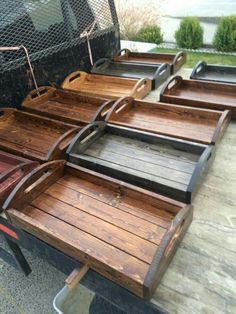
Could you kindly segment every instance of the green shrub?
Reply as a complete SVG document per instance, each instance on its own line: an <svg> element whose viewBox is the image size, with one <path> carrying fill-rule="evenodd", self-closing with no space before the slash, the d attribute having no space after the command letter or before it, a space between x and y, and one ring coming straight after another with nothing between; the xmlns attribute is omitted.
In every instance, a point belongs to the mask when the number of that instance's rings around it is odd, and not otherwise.
<svg viewBox="0 0 236 314"><path fill-rule="evenodd" d="M223 17L221 18L215 34L213 44L215 48L219 51L227 52L236 51L236 16L234 15L235 16L231 16Z"/></svg>
<svg viewBox="0 0 236 314"><path fill-rule="evenodd" d="M159 44L163 42L163 35L162 35L160 27L156 26L147 26L142 28L141 28L138 33L134 39L138 41Z"/></svg>
<svg viewBox="0 0 236 314"><path fill-rule="evenodd" d="M200 24L199 19L195 17L189 17L185 18L181 21L179 29L176 31L175 36L176 41L178 46L182 48L195 49L200 48L203 44L203 29Z"/></svg>

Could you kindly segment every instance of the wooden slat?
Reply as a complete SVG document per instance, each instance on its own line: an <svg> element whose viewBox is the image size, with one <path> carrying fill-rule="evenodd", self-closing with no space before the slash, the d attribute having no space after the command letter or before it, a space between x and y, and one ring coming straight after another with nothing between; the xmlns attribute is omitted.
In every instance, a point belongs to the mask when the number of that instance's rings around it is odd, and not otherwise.
<svg viewBox="0 0 236 314"><path fill-rule="evenodd" d="M96 238L125 252L145 262L150 264L156 251L157 246L154 244L129 232L101 219L89 214L82 209L89 207L90 209L94 206L99 207L99 203L86 199L90 202L85 204L86 200L81 199L84 197L80 195L81 200L77 202L73 199L65 198L65 194L61 194L57 190L54 194L53 186L50 189L50 195L47 192L34 200L32 203L33 206L75 227L91 235ZM67 189L66 192L70 195L74 194ZM108 206L103 211L109 210Z"/></svg>
<svg viewBox="0 0 236 314"><path fill-rule="evenodd" d="M85 155L91 157L95 160L99 160L111 163L111 165L115 165L118 167L125 168L128 173L129 169L139 172L141 176L145 177L151 175L168 180L179 183L184 185L188 183L191 177L191 172L190 174L182 171L178 171L170 168L166 166L160 166L154 163L148 162L144 160L140 159L135 155L135 150L133 157L126 155L125 147L122 155L119 153L110 151L105 148L101 149L100 150L101 146L96 144L87 149ZM149 156L150 160L152 159L151 153Z"/></svg>
<svg viewBox="0 0 236 314"><path fill-rule="evenodd" d="M11 208L8 212L13 222L20 227L59 249L63 252L85 263L89 260L90 267L114 281L125 286L139 296L143 296L142 285L149 265L112 246L66 223L31 206L27 206L29 207L22 209L22 213Z"/></svg>
<svg viewBox="0 0 236 314"><path fill-rule="evenodd" d="M72 189L60 184L55 184L46 191L46 194L64 202L100 219L101 219L128 232L136 235L144 239L152 242L159 245L161 239L166 231L166 228L157 226L149 222L144 221L139 218L117 209L112 206L92 197Z"/></svg>
<svg viewBox="0 0 236 314"><path fill-rule="evenodd" d="M165 210L163 210L161 206L157 200L151 199L145 202L137 198L132 198L125 193L121 191L118 187L114 187L110 182L109 186L106 182L97 179L96 183L71 174L65 174L58 182L58 183L73 189L79 192L100 200L131 215L131 221L133 218L133 216L141 218L142 220L146 220L152 223L165 228L169 226L169 224L173 217L173 214L168 212L168 205L165 206Z"/></svg>

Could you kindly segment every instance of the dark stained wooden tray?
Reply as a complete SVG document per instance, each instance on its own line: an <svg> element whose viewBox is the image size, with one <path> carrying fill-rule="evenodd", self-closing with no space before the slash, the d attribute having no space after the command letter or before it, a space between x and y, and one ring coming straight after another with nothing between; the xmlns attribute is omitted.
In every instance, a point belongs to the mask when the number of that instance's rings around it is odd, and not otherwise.
<svg viewBox="0 0 236 314"><path fill-rule="evenodd" d="M113 125L102 122L95 122L82 129L71 143L67 151L69 161L116 178L149 190L172 198L183 202L190 203L193 196L196 192L200 178L204 176L214 157L214 146L208 146L184 141L144 132L128 128Z"/></svg>
<svg viewBox="0 0 236 314"><path fill-rule="evenodd" d="M59 158L63 158L65 151L71 140L74 136L82 128L79 127L29 113L13 109L0 109L0 149L24 157L42 162Z"/></svg>
<svg viewBox="0 0 236 314"><path fill-rule="evenodd" d="M152 81L152 89L158 88L163 82L167 80L171 73L170 65L166 63L164 64L138 64L121 61L122 62L115 62L108 59L104 58L97 61L93 66L91 72L95 74L106 75L116 76L124 78L136 78L134 79L147 78ZM130 95L125 95L128 96Z"/></svg>
<svg viewBox="0 0 236 314"><path fill-rule="evenodd" d="M77 125L84 126L91 122L98 110L103 114L107 114L106 113L115 102L111 100L107 101L106 99L92 96L88 96L78 94L78 93L66 90L45 86L31 92L22 103L23 110L33 113L41 115L58 120L68 123Z"/></svg>
<svg viewBox="0 0 236 314"><path fill-rule="evenodd" d="M208 64L203 61L199 61L193 70L190 77L192 79L204 81L210 81L229 84L236 84L236 67L234 66L216 65L212 64Z"/></svg>
<svg viewBox="0 0 236 314"><path fill-rule="evenodd" d="M27 178L21 181L2 207L12 223L81 262L86 264L90 268L122 286L142 298L150 299L185 233L192 220L192 207L144 190L117 180L99 174L86 169L69 164L65 165L63 161L55 161L44 164L31 173Z"/></svg>
<svg viewBox="0 0 236 314"><path fill-rule="evenodd" d="M205 82L194 80L185 80L179 76L175 76L168 82L161 92L160 99L162 102L171 103L179 105L183 105L192 107L196 107L212 109L217 110L230 110L232 114L232 118L236 118L236 86L232 84L224 84L209 82Z"/></svg>
<svg viewBox="0 0 236 314"><path fill-rule="evenodd" d="M103 110L98 111L95 121L100 121L104 120L109 123L121 126L134 128L140 130L169 136L201 143L206 144L214 144L219 141L230 121L230 112L227 110L223 111L216 111L205 109L194 108L183 106L178 106L171 104L158 103L136 100L130 97L125 97L116 101L111 110L105 116Z"/></svg>
<svg viewBox="0 0 236 314"><path fill-rule="evenodd" d="M123 61L133 63L140 63L155 64L159 64L168 63L171 67L171 74L175 73L182 67L185 62L186 64L187 54L184 52L179 52L175 54L167 53L154 53L132 52L128 49L122 49L114 56L113 60L116 61Z"/></svg>
<svg viewBox="0 0 236 314"><path fill-rule="evenodd" d="M21 179L38 165L38 163L37 162L33 162L27 159L9 154L5 152L1 151L0 152L0 213L1 211L1 207L3 203L9 194L14 188Z"/></svg>
<svg viewBox="0 0 236 314"><path fill-rule="evenodd" d="M78 92L83 95L88 95L110 99L116 99L125 96L131 96L137 99L141 99L151 92L151 81L148 79L138 79L122 78L110 76L91 74L84 72L80 71L76 71L67 76L62 84L62 88Z"/></svg>

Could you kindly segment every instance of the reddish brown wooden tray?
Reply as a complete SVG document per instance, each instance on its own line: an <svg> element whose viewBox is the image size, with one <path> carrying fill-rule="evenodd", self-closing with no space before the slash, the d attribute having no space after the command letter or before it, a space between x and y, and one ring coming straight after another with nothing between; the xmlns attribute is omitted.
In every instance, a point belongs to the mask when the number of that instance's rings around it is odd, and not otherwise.
<svg viewBox="0 0 236 314"><path fill-rule="evenodd" d="M1 211L1 207L6 198L16 185L21 179L38 165L38 163L37 162L33 162L27 159L9 154L5 152L1 151L0 152L0 213Z"/></svg>
<svg viewBox="0 0 236 314"><path fill-rule="evenodd" d="M211 109L218 110L230 110L232 113L232 118L236 118L236 86L232 84L224 84L208 82L204 82L195 80L185 80L179 76L175 76L169 81L163 89L160 96L160 100L164 102L193 107L198 107Z"/></svg>
<svg viewBox="0 0 236 314"><path fill-rule="evenodd" d="M114 99L125 96L131 96L135 98L140 99L144 98L151 90L151 80L145 79L136 79L122 78L110 76L92 74L88 74L85 72L78 71L69 75L64 81L62 85L62 89L67 89L77 91L82 94L103 97L107 99Z"/></svg>
<svg viewBox="0 0 236 314"><path fill-rule="evenodd" d="M47 118L13 109L0 109L0 149L21 156L42 162L63 157L66 149L74 135L82 128Z"/></svg>
<svg viewBox="0 0 236 314"><path fill-rule="evenodd" d="M230 121L230 112L227 110L223 111L215 111L206 109L194 108L183 106L178 106L171 104L158 103L136 100L130 97L118 99L105 117L102 109L97 114L94 120L97 121L102 121L103 119L107 122L121 126L129 127L145 131L169 136L192 141L205 144L215 144L222 136Z"/></svg>
<svg viewBox="0 0 236 314"><path fill-rule="evenodd" d="M98 110L103 114L107 114L106 113L115 102L111 100L107 101L106 99L92 96L81 95L75 92L70 91L61 89L57 89L52 87L45 86L31 92L22 103L23 110L65 122L77 125L84 126L91 122Z"/></svg>
<svg viewBox="0 0 236 314"><path fill-rule="evenodd" d="M125 183L70 164L64 165L63 161L49 162L41 166L18 185L15 191L4 204L3 208L11 222L40 239L48 243L68 255L89 266L90 268L122 286L142 298L150 299L185 233L192 219L192 208L183 204Z"/></svg>
<svg viewBox="0 0 236 314"><path fill-rule="evenodd" d="M114 56L113 60L116 61L124 61L134 63L160 64L165 63L166 63L170 64L171 68L171 74L173 74L177 72L183 65L186 61L187 57L186 53L181 51L175 54L167 53L154 53L132 52L128 49L122 49Z"/></svg>

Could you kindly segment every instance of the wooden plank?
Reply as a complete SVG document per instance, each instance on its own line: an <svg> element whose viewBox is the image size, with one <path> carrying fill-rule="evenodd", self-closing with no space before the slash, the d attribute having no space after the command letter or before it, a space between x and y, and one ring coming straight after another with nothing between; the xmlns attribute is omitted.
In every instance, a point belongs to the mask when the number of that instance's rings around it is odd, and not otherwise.
<svg viewBox="0 0 236 314"><path fill-rule="evenodd" d="M144 221L141 219L120 210L118 210L111 205L103 202L99 199L95 199L90 196L74 190L63 185L57 183L50 187L45 193L51 197L53 197L63 202L87 213L88 214L98 218L107 222L122 229L123 230L136 235L139 237L154 243L159 244L162 237L166 231L166 227L157 226L149 222Z"/></svg>
<svg viewBox="0 0 236 314"><path fill-rule="evenodd" d="M189 163L185 158L185 160L178 158L178 155L176 154L176 150L172 149L172 154L167 154L161 149L163 148L162 144L158 152L157 145L155 150L151 149L149 144L144 145L140 144L136 141L130 141L128 138L126 142L126 140L122 139L122 143L120 143L116 136L109 136L105 135L102 137L100 137L98 141L89 148L89 150L86 150L86 154L90 150L95 150L96 148L99 153L102 150L130 157L142 160L142 161L176 170L182 171L187 173L191 173L194 169L195 164L192 162ZM134 144L139 144L138 147Z"/></svg>
<svg viewBox="0 0 236 314"><path fill-rule="evenodd" d="M129 255L124 252L97 239L84 232L73 227L33 207L29 206L21 212L11 209L8 212L13 222L20 227L57 248L63 252L75 258L83 263L89 261L91 268L105 276L109 279L123 285L128 289L141 297L143 296L142 284L148 269L148 264L145 263Z"/></svg>
<svg viewBox="0 0 236 314"><path fill-rule="evenodd" d="M144 160L140 159L135 155L129 157L126 153L126 148L123 149L123 154L119 153L108 150L100 145L96 143L86 150L85 156L91 157L98 162L103 161L106 163L108 162L112 165L120 166L124 171L129 172L129 169L134 170L140 173L140 177L144 177L151 175L171 181L183 184L184 186L190 179L192 173L189 173L172 169L162 165L160 166L153 162L151 162L152 156L150 153L149 157L150 161L148 162Z"/></svg>
<svg viewBox="0 0 236 314"><path fill-rule="evenodd" d="M96 182L91 181L72 174L65 174L58 182L58 183L73 189L77 191L92 197L96 199L99 197L100 200L105 203L113 206L113 207L125 212L128 213L128 217L126 216L127 221L129 221L129 214L131 222L133 221L133 217L137 217L155 224L164 228L168 227L170 222L173 217L173 214L168 212L168 205L165 206L165 210L163 210L162 205L159 205L159 200L152 199L150 198L143 202L142 199L138 199L139 194L137 191L137 197L130 197L127 191L123 192L121 188L113 186L110 182L109 186L104 180L100 180L96 177ZM121 215L120 211L118 211L118 215ZM143 199L146 196L142 195Z"/></svg>
<svg viewBox="0 0 236 314"><path fill-rule="evenodd" d="M86 207L99 206L99 202L93 202L87 198L90 204L85 204L82 198L84 197L80 195L81 201L77 202L73 199L70 202L69 198L64 198L64 192L61 196L59 192L54 190L52 185L49 194L47 190L46 193L42 194L32 202L32 205L37 208L64 222L73 226L77 229L81 230L104 242L117 248L145 262L150 264L157 248L156 244L152 243L148 240L146 240L132 233L118 227L93 215L90 214L83 210ZM66 188L66 192L71 195L76 193ZM109 210L110 206L106 206L103 211ZM58 189L60 191L65 189Z"/></svg>

